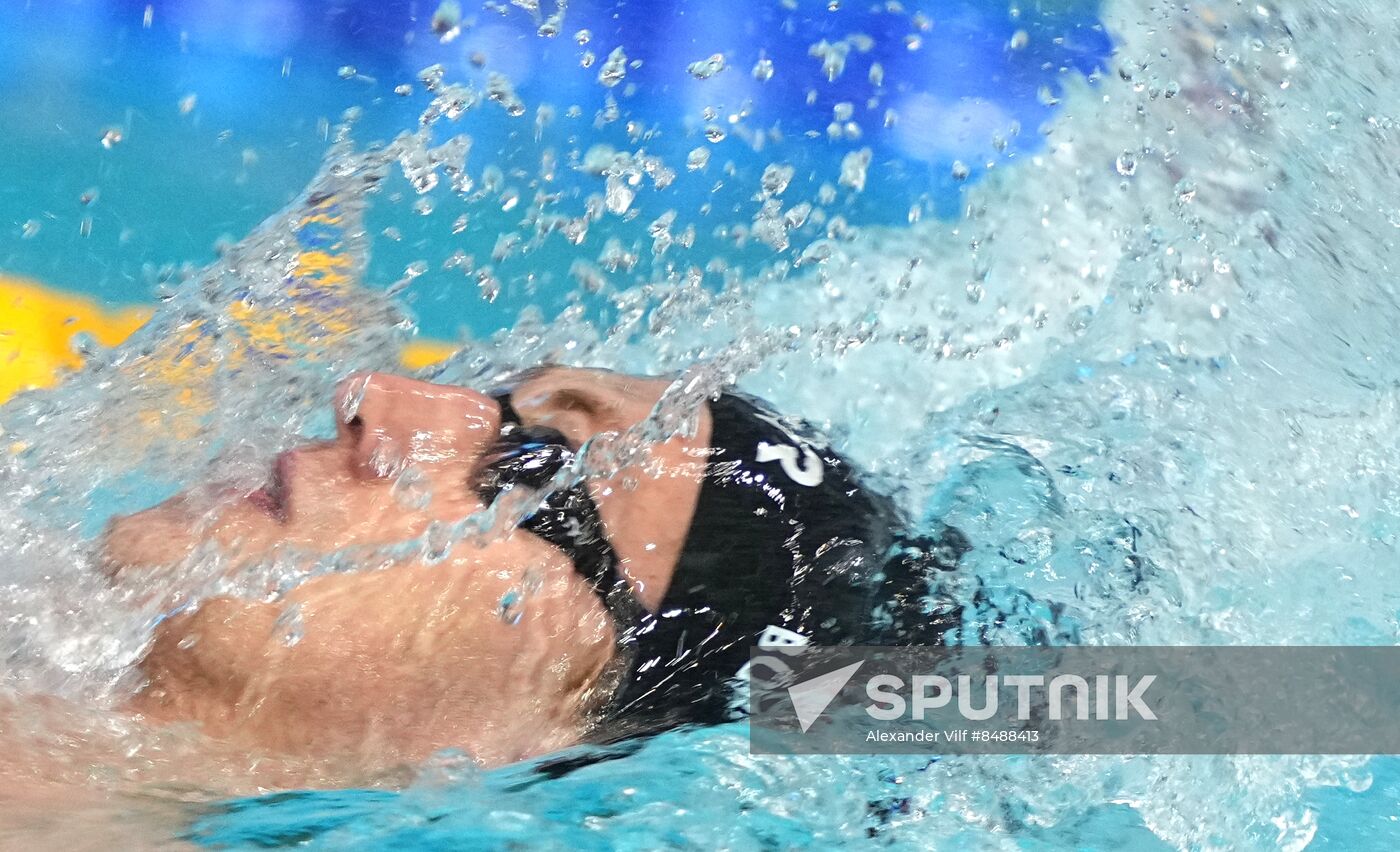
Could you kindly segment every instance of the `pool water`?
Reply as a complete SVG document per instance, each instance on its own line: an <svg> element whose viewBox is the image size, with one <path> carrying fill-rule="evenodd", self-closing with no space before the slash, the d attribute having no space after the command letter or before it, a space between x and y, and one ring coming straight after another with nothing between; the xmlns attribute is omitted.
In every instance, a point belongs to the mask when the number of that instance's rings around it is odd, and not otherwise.
<svg viewBox="0 0 1400 852"><path fill-rule="evenodd" d="M990 642L1018 644L1042 632L1089 644L1394 644L1400 627L1400 585L1394 580L1400 501L1396 267L1395 93L1387 48L1400 34L1396 11L1361 0L1314 9L1222 2L1179 5L1110 0L1086 19L1073 4L864 10L766 6L738 46L705 47L708 28L685 30L690 43L637 48L637 118L599 74L631 10L580 40L571 21L554 40L534 34L551 13L518 3L483 19L542 39L537 68L570 68L597 38L595 62L565 82L519 66L455 120L472 55L395 101L383 91L415 77L362 59L337 85L374 87L344 98L363 115L331 119L297 183L259 176L266 224L236 188L207 224L239 235L207 269L163 282L155 320L116 350L89 346L87 367L56 390L23 396L0 413L11 449L3 507L15 539L1 544L7 695L48 695L98 709L7 733L27 749L72 726L118 746L107 770L123 794L179 799L181 820L164 835L215 848L650 848L1389 849L1400 839L1400 764L1392 757L767 757L750 754L743 724L667 733L558 777L526 765L485 772L458 754L355 782L299 768L299 791L258 795L258 775L236 757L188 763L195 734L156 735L102 714L130 683L156 604L120 595L93 579L84 542L107 515L143 506L189 479L253 471L252 452L326 430L325 396L347 369L393 366L402 343L419 330L462 347L421 376L464 383L541 358L647 372L689 369L697 362L821 426L916 518L958 525L974 544L965 564L982 587L1055 605L986 626ZM1003 62L1040 49L1000 102L977 80L935 91L903 54L986 42L990 32ZM706 92L709 81L749 80L760 48L798 77L710 140L705 98L737 117L750 84ZM228 582L213 555L175 571L151 597L265 593L267 576ZM888 133L867 58L852 33L891 39L900 53L881 81L922 132ZM62 243L23 242L6 265L63 284ZM953 112L978 128L968 154L911 149ZM122 271L132 262L120 247L76 252ZM700 80L687 67L719 51L732 67ZM828 81L830 44L845 39L850 64ZM474 138L465 170L455 170L461 132ZM849 101L859 138L831 118ZM172 250L171 259L207 257L204 243ZM694 149L712 151L705 167L688 168ZM530 123L513 137L499 115ZM589 97L573 125L568 106Z"/></svg>

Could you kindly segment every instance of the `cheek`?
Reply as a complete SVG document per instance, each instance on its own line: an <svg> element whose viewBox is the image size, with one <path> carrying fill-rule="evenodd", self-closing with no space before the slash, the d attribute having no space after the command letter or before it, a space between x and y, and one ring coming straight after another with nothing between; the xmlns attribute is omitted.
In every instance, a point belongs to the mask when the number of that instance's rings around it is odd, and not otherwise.
<svg viewBox="0 0 1400 852"><path fill-rule="evenodd" d="M113 580L129 576L135 572L176 566L190 556L199 545L212 542L227 553L239 559L256 557L271 549L283 537L280 524L257 508L239 501L197 508L185 498L175 498L153 508L133 515L112 519L99 542L99 563Z"/></svg>
<svg viewBox="0 0 1400 852"><path fill-rule="evenodd" d="M134 569L148 568L176 563L188 556L199 540L194 530L198 518L172 502L133 515L116 518L109 523L100 541L99 550L104 568L110 575L115 576Z"/></svg>
<svg viewBox="0 0 1400 852"><path fill-rule="evenodd" d="M201 543L212 542L238 562L265 557L283 543L321 554L349 546L390 544L422 536L432 521L455 522L481 508L464 485L425 474L415 480L365 481L337 473L320 477L312 484L298 484L293 510L283 523L256 506L233 498L221 505L195 507L192 500L178 497L144 512L111 520L99 543L100 563L112 578L134 571L179 564Z"/></svg>
<svg viewBox="0 0 1400 852"><path fill-rule="evenodd" d="M294 515L288 522L284 535L287 541L321 553L349 546L391 544L422 536L434 520L450 523L461 520L479 508L462 489L448 488L427 475L416 477L401 477L397 481L345 479L327 483L298 497Z"/></svg>
<svg viewBox="0 0 1400 852"><path fill-rule="evenodd" d="M200 540L211 540L231 556L246 558L260 555L271 549L282 537L281 524L259 509L243 504L233 503L222 509L218 516L218 520Z"/></svg>

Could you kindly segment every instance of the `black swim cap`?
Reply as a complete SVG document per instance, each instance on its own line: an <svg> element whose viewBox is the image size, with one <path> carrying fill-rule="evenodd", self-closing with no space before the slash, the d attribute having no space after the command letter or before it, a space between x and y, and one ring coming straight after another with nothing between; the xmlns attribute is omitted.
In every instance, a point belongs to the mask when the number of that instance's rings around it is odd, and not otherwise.
<svg viewBox="0 0 1400 852"><path fill-rule="evenodd" d="M935 573L953 569L968 545L959 532L945 528L939 536L914 539L902 534L905 525L892 500L866 487L850 464L802 422L782 417L751 397L729 392L710 402L712 451L687 539L662 605L632 630L630 671L608 714L626 726L657 729L686 722L712 723L746 713L743 671L753 645L934 644L961 621L961 611L950 602L933 599Z"/></svg>
<svg viewBox="0 0 1400 852"><path fill-rule="evenodd" d="M728 392L711 401L711 448L696 509L666 595L655 613L645 610L618 569L618 557L606 539L600 515L583 482L552 492L520 526L560 548L595 589L613 617L618 632L619 686L603 714L597 739L614 740L689 723L714 723L744 714L744 668L753 645L936 644L962 621L959 607L936 596L936 574L953 569L968 546L962 535L946 527L935 537L909 538L892 500L862 485L852 466L802 423L781 417L750 397ZM502 432L476 488L487 503L515 485L543 489L575 454L561 434L546 427L523 426L507 395L496 397L502 409Z"/></svg>

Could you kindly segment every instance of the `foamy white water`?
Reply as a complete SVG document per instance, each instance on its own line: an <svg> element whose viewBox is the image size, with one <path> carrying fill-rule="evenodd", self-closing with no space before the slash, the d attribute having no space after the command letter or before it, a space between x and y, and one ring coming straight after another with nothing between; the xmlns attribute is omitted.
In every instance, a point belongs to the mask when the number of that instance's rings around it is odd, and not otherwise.
<svg viewBox="0 0 1400 852"><path fill-rule="evenodd" d="M734 275L674 247L696 216L657 192L693 173L638 150L582 158L598 190L532 216L498 251L582 233L577 306L559 317L524 316L512 335L468 343L454 360L424 375L469 383L543 359L648 372L681 371L701 361L708 381L734 374L744 387L822 425L917 517L947 519L972 538L968 567L986 582L1059 606L1084 642L1103 644L1392 644L1397 637L1396 537L1400 530L1396 328L1400 312L1391 278L1400 214L1390 47L1400 42L1400 14L1381 4L1354 0L1298 10L1257 3L1107 4L1103 16L1120 47L1098 79L1067 78L1042 151L1001 164L967 192L961 217L853 232L837 221L839 202L787 195L781 170L752 178L756 207L734 222L787 249L766 272ZM243 583L218 579L218 557L208 553L163 580L156 596L111 591L88 565L85 542L105 516L216 472L257 481L261 454L324 427L329 387L350 368L386 367L409 327L387 301L364 293L346 302L345 331L317 334L313 357L240 356L239 304L280 311L298 251L296 207L271 219L215 268L188 282L146 330L56 391L26 396L0 414L12 452L6 459L0 643L10 662L2 685L20 701L39 693L103 707L125 693L154 615L172 598L225 591L264 595L301 575L285 565ZM1117 757L766 760L748 755L741 726L660 736L643 754L560 782L523 785L443 771L325 841L369 848L392 825L533 838L563 846L598 832L642 844L671 836L709 847L862 842L871 800L910 799L878 829L893 846L1007 848L1070 841L1082 830L1175 848L1304 848L1318 829L1309 791L1317 786L1368 786L1372 763L1347 758ZM424 132L382 153L338 149L310 194L333 191L347 204L350 254L374 249L357 218L362 202L396 209L430 197L444 226L473 205L508 205L511 187L483 150L465 167L466 141L441 144L457 116L494 97L438 82ZM634 210L654 258L632 258L620 217ZM62 717L99 738L146 743L149 735ZM161 760L139 750L115 772L162 777ZM487 273L463 277L463 299L500 285ZM626 64L606 60L597 74L616 85ZM172 358L195 322L199 348ZM614 808L597 804L623 786L635 791ZM998 639L1021 642L1028 624L1011 624ZM856 192L860 162L835 191ZM45 741L39 729L11 731L20 742ZM687 260L665 274L664 253Z"/></svg>

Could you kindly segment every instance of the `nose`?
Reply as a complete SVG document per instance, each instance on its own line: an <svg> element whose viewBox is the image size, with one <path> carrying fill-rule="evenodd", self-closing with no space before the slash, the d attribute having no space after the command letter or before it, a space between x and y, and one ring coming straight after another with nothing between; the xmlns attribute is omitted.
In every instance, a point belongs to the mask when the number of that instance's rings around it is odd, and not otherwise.
<svg viewBox="0 0 1400 852"><path fill-rule="evenodd" d="M462 387L429 383L382 373L358 373L342 381L336 392L337 442L348 450L352 472L363 478L391 477L408 464L437 467L459 467L470 470L496 437L500 427L500 409L496 402L484 394Z"/></svg>

